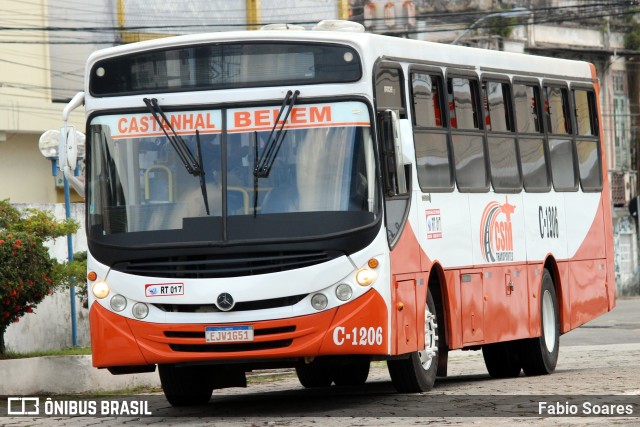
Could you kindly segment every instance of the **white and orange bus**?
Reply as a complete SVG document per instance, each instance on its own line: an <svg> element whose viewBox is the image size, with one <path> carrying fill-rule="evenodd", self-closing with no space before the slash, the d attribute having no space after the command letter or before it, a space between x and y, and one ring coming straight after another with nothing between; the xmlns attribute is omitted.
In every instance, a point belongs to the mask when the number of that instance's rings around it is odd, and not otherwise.
<svg viewBox="0 0 640 427"><path fill-rule="evenodd" d="M594 66L589 63L439 44L349 31L322 31L324 24L315 31L250 31L181 36L104 49L93 54L87 63L85 92L74 100L83 101L87 115L86 184L91 343L94 366L122 374L158 370L165 395L173 406L209 402L213 389L246 385L245 373L260 368L294 367L303 387L360 384L366 381L372 360L386 360L394 386L401 392L429 391L437 377L446 375L449 350L481 349L491 377L550 374L557 364L560 336L615 306L612 225L599 105L600 89Z"/></svg>

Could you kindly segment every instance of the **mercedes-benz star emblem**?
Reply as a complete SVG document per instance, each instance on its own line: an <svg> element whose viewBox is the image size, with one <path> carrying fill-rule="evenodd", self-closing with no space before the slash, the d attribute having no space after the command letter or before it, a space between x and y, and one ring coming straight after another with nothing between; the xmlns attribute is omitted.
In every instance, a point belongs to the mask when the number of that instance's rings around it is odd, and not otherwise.
<svg viewBox="0 0 640 427"><path fill-rule="evenodd" d="M216 304L219 309L223 311L228 311L232 309L234 307L235 303L232 296L228 293L222 293L218 295Z"/></svg>

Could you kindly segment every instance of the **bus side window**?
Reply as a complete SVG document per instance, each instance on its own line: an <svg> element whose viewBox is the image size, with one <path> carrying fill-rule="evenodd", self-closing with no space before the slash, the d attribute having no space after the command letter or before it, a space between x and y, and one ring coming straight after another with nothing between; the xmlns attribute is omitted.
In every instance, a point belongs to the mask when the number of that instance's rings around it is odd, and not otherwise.
<svg viewBox="0 0 640 427"><path fill-rule="evenodd" d="M549 133L560 135L572 134L569 110L569 102L567 90L563 88L552 86L546 86L546 113L548 129Z"/></svg>
<svg viewBox="0 0 640 427"><path fill-rule="evenodd" d="M596 106L595 94L592 90L574 89L573 94L577 126L576 147L578 161L580 180L583 191L601 191L602 187L602 178L601 161L599 149L600 144L597 113Z"/></svg>
<svg viewBox="0 0 640 427"><path fill-rule="evenodd" d="M539 90L536 86L521 84L514 84L513 87L515 116L517 124L517 130L519 133L532 134L538 134L542 132L539 107L540 103Z"/></svg>
<svg viewBox="0 0 640 427"><path fill-rule="evenodd" d="M416 166L419 184L422 192L439 191L451 191L453 187L453 176L450 159L450 150L447 135L446 122L443 116L443 103L444 99L442 95L443 80L440 75L414 71L411 75L411 97L413 108L414 141L416 154Z"/></svg>
<svg viewBox="0 0 640 427"><path fill-rule="evenodd" d="M548 161L543 135L541 112L542 101L540 97L540 89L536 84L514 83L512 86L514 102L514 116L516 123L516 128L519 134L518 141L519 160L522 173L524 190L528 192L550 192L551 183L547 165Z"/></svg>
<svg viewBox="0 0 640 427"><path fill-rule="evenodd" d="M441 105L441 77L436 75L431 75L424 73L411 73L412 93L412 98L414 110L413 123L415 126L426 127L441 127L443 123Z"/></svg>
<svg viewBox="0 0 640 427"><path fill-rule="evenodd" d="M376 74L375 89L376 103L377 111L383 111L387 109L398 111L400 118L406 118L406 110L404 101L403 86L403 77L402 70L399 65L391 64L386 65L384 63L378 70Z"/></svg>
<svg viewBox="0 0 640 427"><path fill-rule="evenodd" d="M513 133L510 91L508 82L484 81L483 86L483 107L485 111L485 124L487 131L488 152L490 163L491 181L495 192L519 192L522 187L518 162L515 133Z"/></svg>
<svg viewBox="0 0 640 427"><path fill-rule="evenodd" d="M478 97L477 90L477 82L471 80L467 78L461 78L455 77L448 80L450 107L450 112L453 113L451 119L452 123L451 127L459 129L481 129L477 101Z"/></svg>
<svg viewBox="0 0 640 427"><path fill-rule="evenodd" d="M563 87L549 85L544 87L546 97L545 101L547 106L546 117L548 137L548 144L550 156L551 173L553 186L556 191L576 191L578 186L578 178L576 172L576 163L572 133L568 93L567 89Z"/></svg>
<svg viewBox="0 0 640 427"><path fill-rule="evenodd" d="M451 123L451 142L453 149L456 170L456 182L459 190L463 192L479 192L488 191L489 185L486 163L484 136L482 129L479 99L480 101L479 86L476 79L462 77L450 77L447 82L449 98L453 100L453 110L450 105L450 111L455 113L455 123Z"/></svg>

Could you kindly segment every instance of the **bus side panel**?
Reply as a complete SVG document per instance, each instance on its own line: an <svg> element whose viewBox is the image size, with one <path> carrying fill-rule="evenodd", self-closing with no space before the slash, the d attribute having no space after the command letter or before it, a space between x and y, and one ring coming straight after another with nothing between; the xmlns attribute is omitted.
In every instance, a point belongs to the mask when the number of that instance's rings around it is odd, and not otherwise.
<svg viewBox="0 0 640 427"><path fill-rule="evenodd" d="M391 268L391 272L393 276L400 274L421 272L421 254L422 250L418 242L418 239L411 224L407 219L407 222L400 238L390 254Z"/></svg>
<svg viewBox="0 0 640 427"><path fill-rule="evenodd" d="M583 324L608 311L608 303L607 290L605 285L606 275L606 269L603 260L586 260L584 261L575 261L570 264L570 280L571 308L570 327L573 329Z"/></svg>
<svg viewBox="0 0 640 427"><path fill-rule="evenodd" d="M486 343L514 340L529 337L529 328L528 323L529 315L527 277L524 266L516 265L505 265L483 269L483 294L486 298L484 310L485 318L485 332L484 337Z"/></svg>
<svg viewBox="0 0 640 427"><path fill-rule="evenodd" d="M570 328L573 329L609 310L609 302L607 286L606 245L606 232L602 200L598 193L582 196L598 197L598 208L589 230L582 242L572 242L580 247L576 249L570 248L570 252L576 251L570 262L570 272L569 281L571 306L570 323ZM567 206L576 206L568 212L569 216L575 218L574 224L588 219L578 217L584 213L584 203L570 202L571 196L567 194ZM572 222L568 221L568 233L573 234L570 226Z"/></svg>

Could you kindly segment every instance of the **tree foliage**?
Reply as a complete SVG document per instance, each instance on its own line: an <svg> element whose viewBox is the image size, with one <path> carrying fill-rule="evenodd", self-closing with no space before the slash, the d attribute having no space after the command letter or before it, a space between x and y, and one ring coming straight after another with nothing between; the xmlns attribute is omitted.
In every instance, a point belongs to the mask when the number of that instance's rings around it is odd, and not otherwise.
<svg viewBox="0 0 640 427"><path fill-rule="evenodd" d="M18 321L24 314L32 312L41 300L58 286L72 284L72 275L76 273L75 267L58 261L50 256L45 243L52 239L76 232L80 226L72 219L56 220L50 212L31 209L20 211L11 205L8 200L0 200L0 354L5 353L4 333L10 324Z"/></svg>

